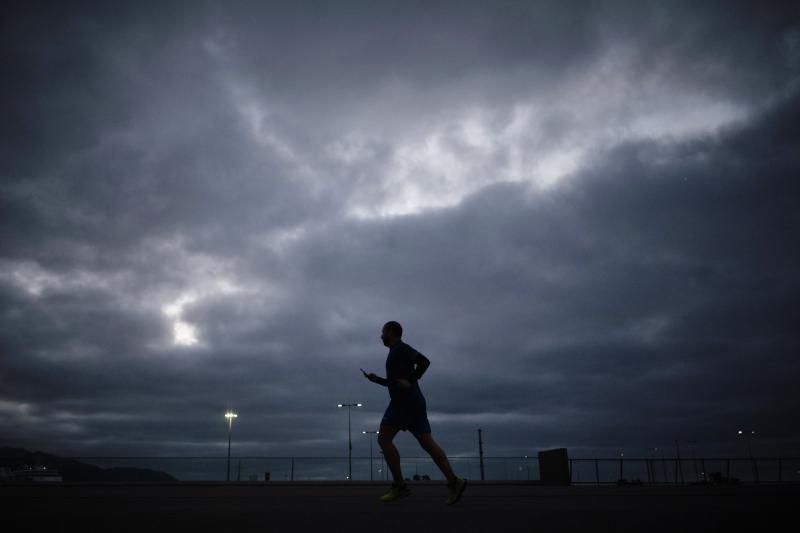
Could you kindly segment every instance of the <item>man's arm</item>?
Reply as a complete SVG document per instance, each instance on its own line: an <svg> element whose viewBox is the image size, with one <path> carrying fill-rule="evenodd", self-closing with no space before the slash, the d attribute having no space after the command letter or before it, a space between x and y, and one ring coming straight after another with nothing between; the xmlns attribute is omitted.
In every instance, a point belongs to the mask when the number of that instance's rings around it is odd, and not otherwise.
<svg viewBox="0 0 800 533"><path fill-rule="evenodd" d="M426 371L430 365L430 361L427 357L420 353L418 353L415 362L415 369L410 376L410 380L417 381L421 378Z"/></svg>
<svg viewBox="0 0 800 533"><path fill-rule="evenodd" d="M367 375L368 379L373 382L383 386L388 386L388 380L384 378L378 376L373 373L371 373Z"/></svg>

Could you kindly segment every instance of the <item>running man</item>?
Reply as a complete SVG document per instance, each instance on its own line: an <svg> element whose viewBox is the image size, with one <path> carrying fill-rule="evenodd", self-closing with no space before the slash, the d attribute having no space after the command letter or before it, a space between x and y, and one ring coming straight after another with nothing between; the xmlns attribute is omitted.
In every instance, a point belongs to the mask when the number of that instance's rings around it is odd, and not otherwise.
<svg viewBox="0 0 800 533"><path fill-rule="evenodd" d="M422 447L432 458L447 479L449 494L447 505L453 505L460 499L468 481L454 474L445 453L433 439L427 415L426 402L418 383L431 363L426 357L401 340L403 330L399 322L391 321L383 325L381 337L384 345L390 349L386 362L386 379L371 373L365 375L370 381L388 387L391 400L380 424L378 440L394 479L392 486L380 499L387 502L410 495L410 490L406 484L401 471L400 455L392 441L400 430L410 430Z"/></svg>

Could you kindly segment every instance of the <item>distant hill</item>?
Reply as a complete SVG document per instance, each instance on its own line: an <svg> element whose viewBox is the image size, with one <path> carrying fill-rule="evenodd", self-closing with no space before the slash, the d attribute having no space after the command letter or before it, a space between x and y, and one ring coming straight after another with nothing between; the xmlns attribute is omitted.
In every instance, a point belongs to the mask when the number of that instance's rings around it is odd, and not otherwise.
<svg viewBox="0 0 800 533"><path fill-rule="evenodd" d="M173 476L161 471L146 469L126 467L103 468L73 460L64 458L38 451L32 452L22 448L0 447L0 467L16 469L26 466L33 467L45 466L49 469L58 471L64 481L178 481Z"/></svg>

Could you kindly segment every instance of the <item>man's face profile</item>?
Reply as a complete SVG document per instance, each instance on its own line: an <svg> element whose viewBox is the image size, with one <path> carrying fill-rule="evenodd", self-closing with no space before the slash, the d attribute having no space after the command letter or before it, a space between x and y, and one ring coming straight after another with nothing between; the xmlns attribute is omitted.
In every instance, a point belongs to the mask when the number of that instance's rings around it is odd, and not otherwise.
<svg viewBox="0 0 800 533"><path fill-rule="evenodd" d="M390 336L385 327L382 330L381 337L383 344L388 347L389 346Z"/></svg>

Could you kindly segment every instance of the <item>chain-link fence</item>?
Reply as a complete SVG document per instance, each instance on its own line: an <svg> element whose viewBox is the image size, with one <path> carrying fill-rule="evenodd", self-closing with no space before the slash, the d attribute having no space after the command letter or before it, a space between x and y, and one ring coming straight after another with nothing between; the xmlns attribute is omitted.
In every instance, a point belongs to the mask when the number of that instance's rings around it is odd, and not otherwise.
<svg viewBox="0 0 800 533"><path fill-rule="evenodd" d="M390 480L391 476L382 456L368 457L358 456L349 461L347 457L232 457L229 462L228 457L79 457L42 460L35 464L20 464L4 467L4 479L29 479L75 481L91 480L138 481L282 481L347 480L352 470L352 480ZM596 484L710 484L800 483L800 458L610 458L569 458L570 482L575 485ZM534 455L527 457L484 457L482 469L480 457L449 457L452 467L459 476L475 480L482 478L491 481L538 481L540 477L538 457ZM404 477L410 480L442 481L444 477L430 457L403 457L400 462Z"/></svg>

